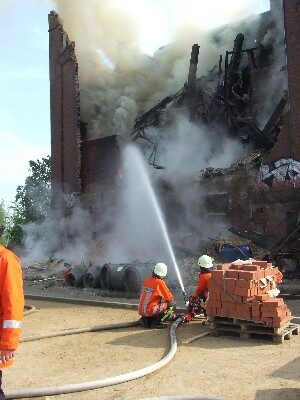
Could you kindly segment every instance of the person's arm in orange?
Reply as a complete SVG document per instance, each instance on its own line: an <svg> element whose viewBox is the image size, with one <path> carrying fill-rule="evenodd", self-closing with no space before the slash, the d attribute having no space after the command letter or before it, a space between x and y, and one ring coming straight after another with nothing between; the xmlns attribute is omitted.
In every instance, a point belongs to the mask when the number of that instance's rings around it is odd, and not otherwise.
<svg viewBox="0 0 300 400"><path fill-rule="evenodd" d="M23 317L24 303L23 284L21 267L18 259L12 252L7 252L3 258L2 256L2 263L1 267L2 271L2 282L1 299L3 314L3 321L2 332L0 340L1 361L5 362L13 357L15 349L18 348Z"/></svg>
<svg viewBox="0 0 300 400"><path fill-rule="evenodd" d="M194 295L198 297L199 296L203 293L206 288L207 290L207 279L206 274L200 273L199 275L198 284L195 292Z"/></svg>
<svg viewBox="0 0 300 400"><path fill-rule="evenodd" d="M172 294L169 290L166 284L162 279L159 286L160 294L164 300L168 303L170 303L174 298Z"/></svg>

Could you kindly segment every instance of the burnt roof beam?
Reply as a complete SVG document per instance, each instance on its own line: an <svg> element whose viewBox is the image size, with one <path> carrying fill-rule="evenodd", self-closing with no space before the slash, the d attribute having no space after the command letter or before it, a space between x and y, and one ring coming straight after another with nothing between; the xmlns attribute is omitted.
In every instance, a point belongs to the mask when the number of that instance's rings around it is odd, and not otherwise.
<svg viewBox="0 0 300 400"><path fill-rule="evenodd" d="M192 47L189 70L188 77L188 82L187 82L189 86L193 86L194 83L196 79L197 66L198 64L199 50L200 46L198 44L194 44Z"/></svg>

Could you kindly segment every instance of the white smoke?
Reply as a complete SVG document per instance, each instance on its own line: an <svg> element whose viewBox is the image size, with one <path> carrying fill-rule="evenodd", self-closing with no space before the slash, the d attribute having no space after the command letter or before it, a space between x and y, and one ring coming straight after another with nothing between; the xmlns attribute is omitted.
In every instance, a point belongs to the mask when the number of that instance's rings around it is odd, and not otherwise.
<svg viewBox="0 0 300 400"><path fill-rule="evenodd" d="M182 87L187 78L191 47L195 42L201 45L198 75L205 73L217 62L220 53L232 48L233 41L237 33L233 22L247 17L246 25L253 25L253 18L248 15L256 12L258 2L249 1L232 1L212 0L209 5L205 2L193 1L187 2L180 0L163 0L159 3L149 0L132 0L128 1L114 0L55 0L55 7L63 21L64 29L76 44L76 52L79 64L79 76L81 92L82 117L88 124L89 138L117 135L126 140L133 126L134 120L137 116L150 108L166 96L175 92ZM208 32L214 23L232 23L222 30L221 38L217 44ZM151 56L145 53L145 49L155 48L167 44Z"/></svg>
<svg viewBox="0 0 300 400"><path fill-rule="evenodd" d="M33 261L40 261L51 258L59 259L63 259L67 262L72 263L76 263L90 259L89 249L87 244L92 240L94 232L97 231L97 226L94 221L92 215L78 204L75 204L69 211L67 215L62 209L53 210L46 218L43 222L36 224L37 223L28 224L23 227L24 233L24 246L25 250L22 261L25 266L33 263Z"/></svg>
<svg viewBox="0 0 300 400"><path fill-rule="evenodd" d="M234 138L227 136L223 129L219 126L213 124L209 126L205 125L194 124L185 116L181 114L175 118L174 123L169 127L161 132L157 136L161 137L158 146L159 150L156 161L160 165L166 169L155 172L155 177L164 180L169 184L174 195L181 209L182 214L181 218L176 212L172 216L173 220L177 221L177 228L183 232L192 231L200 233L203 239L219 234L221 230L225 230L227 226L225 218L217 218L208 220L206 199L209 192L204 184L199 179L199 172L204 169L209 168L227 168L244 156L249 150L249 146L242 143Z"/></svg>
<svg viewBox="0 0 300 400"><path fill-rule="evenodd" d="M179 114L175 119L172 125L165 129L160 129L159 134L155 136L160 138L158 142L158 155L156 160L158 164L166 167L163 173L164 177L170 182L195 177L198 172L204 168L227 168L249 150L249 146L244 146L241 142L232 137L227 136L222 127L212 124L208 125L192 123L185 114ZM156 128L149 128L146 132L147 137L152 137L151 132Z"/></svg>
<svg viewBox="0 0 300 400"><path fill-rule="evenodd" d="M274 7L273 14L273 22L262 38L262 44L267 48L272 48L272 55L271 57L272 65L266 73L265 72L264 78L256 88L257 106L258 113L257 117L260 128L264 127L270 116L287 89L287 80L286 57L284 38L284 30L282 8L280 7Z"/></svg>

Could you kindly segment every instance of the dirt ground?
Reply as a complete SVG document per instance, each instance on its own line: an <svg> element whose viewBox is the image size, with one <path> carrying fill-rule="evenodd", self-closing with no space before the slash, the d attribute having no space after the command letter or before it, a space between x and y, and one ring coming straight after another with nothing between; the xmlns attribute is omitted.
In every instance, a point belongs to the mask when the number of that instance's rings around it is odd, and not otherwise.
<svg viewBox="0 0 300 400"><path fill-rule="evenodd" d="M198 321L179 327L177 331L178 349L176 356L165 368L143 378L122 384L87 392L49 397L45 399L77 400L135 400L164 395L192 395L201 394L215 396L225 399L242 400L300 400L300 336L293 336L291 340L280 345L259 341L242 341L237 339L216 337L205 337L188 344L181 344L183 340L206 330ZM67 384L94 380L109 377L138 369L147 366L163 357L169 347L169 330L145 330L141 328L127 328L122 330L90 333L41 340L21 344L13 367L4 371L4 386L6 390ZM29 301L40 310L26 317L24 323L23 337L71 328L137 320L137 311L73 305L49 302ZM300 317L300 301L289 301L293 314Z"/></svg>

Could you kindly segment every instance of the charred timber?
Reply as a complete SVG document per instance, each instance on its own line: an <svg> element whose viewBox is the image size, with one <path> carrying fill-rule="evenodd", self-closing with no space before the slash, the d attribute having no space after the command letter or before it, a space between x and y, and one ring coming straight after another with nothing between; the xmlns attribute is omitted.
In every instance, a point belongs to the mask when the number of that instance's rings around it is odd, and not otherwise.
<svg viewBox="0 0 300 400"><path fill-rule="evenodd" d="M235 83L238 81L239 77L238 71L243 57L243 51L244 35L241 33L239 33L234 40L234 44L233 51L230 52L226 51L225 60L224 85L225 102L226 120L229 127L231 127L231 119L229 103L230 98L232 93L232 89ZM228 59L231 54L231 60Z"/></svg>
<svg viewBox="0 0 300 400"><path fill-rule="evenodd" d="M262 138L267 138L271 144L273 146L277 139L277 137L280 131L280 125L282 122L285 107L288 101L288 96L286 92L285 94L279 102L268 121L262 131ZM266 148L267 150L270 148Z"/></svg>
<svg viewBox="0 0 300 400"><path fill-rule="evenodd" d="M225 76L227 86L231 87L236 79L236 74L240 66L243 56L243 51L244 35L240 32L236 37L234 41L234 45L233 50L232 52L226 52L227 64L227 65L226 78ZM228 62L228 58L231 54L231 58L230 62Z"/></svg>
<svg viewBox="0 0 300 400"><path fill-rule="evenodd" d="M165 98L155 106L135 120L135 124L133 130L132 135L136 134L138 130L145 128L151 125L155 125L159 124L159 111L165 108L167 105L169 103L174 99L175 95L173 96L168 96ZM152 116L150 124L149 121L150 117Z"/></svg>
<svg viewBox="0 0 300 400"><path fill-rule="evenodd" d="M259 246L268 250L271 250L276 244L276 240L273 239L259 232L254 231L250 229L246 230L239 229L234 227L232 227L228 229L228 230L236 235L246 239L250 240L255 244Z"/></svg>
<svg viewBox="0 0 300 400"><path fill-rule="evenodd" d="M200 46L198 44L194 44L192 47L189 70L188 77L188 85L191 86L195 83L196 77L197 68L198 62L199 50Z"/></svg>
<svg viewBox="0 0 300 400"><path fill-rule="evenodd" d="M296 244L298 241L300 237L300 222L299 222L294 230L275 245L271 250L271 256L274 256L282 250L282 249L287 247L291 252L298 250L299 252L299 248L298 243ZM295 242L296 246L294 248L292 247Z"/></svg>

